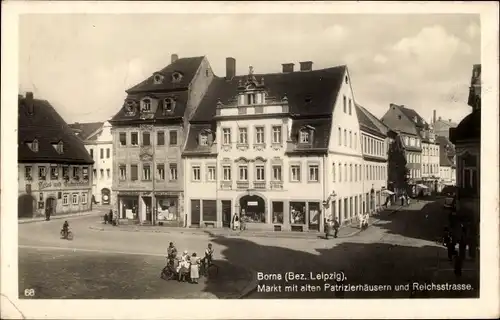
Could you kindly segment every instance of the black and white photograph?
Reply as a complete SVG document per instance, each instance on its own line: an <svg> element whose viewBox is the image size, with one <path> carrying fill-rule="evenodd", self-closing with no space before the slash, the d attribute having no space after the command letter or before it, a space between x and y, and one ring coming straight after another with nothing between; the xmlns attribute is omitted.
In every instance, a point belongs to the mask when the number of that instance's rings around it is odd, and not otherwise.
<svg viewBox="0 0 500 320"><path fill-rule="evenodd" d="M2 39L2 84L6 78L10 86L2 86L2 290L3 318L85 318L88 312L93 317L171 318L180 317L226 318L245 317L284 316L291 317L388 316L401 308L399 316L423 318L427 311L435 317L463 316L498 317L498 193L498 2L428 3L428 9L395 2L378 5L360 2L331 3L143 2L90 3L6 1L2 15L2 35L8 33L15 43ZM282 308L270 303L276 299L286 299ZM459 313L458 308L468 306L470 310ZM9 32L3 23L15 26Z"/></svg>

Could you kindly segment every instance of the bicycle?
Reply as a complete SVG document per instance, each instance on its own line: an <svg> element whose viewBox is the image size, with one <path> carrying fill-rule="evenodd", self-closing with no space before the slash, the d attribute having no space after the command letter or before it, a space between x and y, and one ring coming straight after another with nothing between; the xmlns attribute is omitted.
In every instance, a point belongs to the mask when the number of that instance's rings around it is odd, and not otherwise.
<svg viewBox="0 0 500 320"><path fill-rule="evenodd" d="M68 230L69 231L61 230L60 235L61 235L61 239L72 240L73 240L73 236L74 238L72 231Z"/></svg>
<svg viewBox="0 0 500 320"><path fill-rule="evenodd" d="M200 267L200 275L202 275L208 278L212 278L212 279L217 277L219 271L219 267L211 261L210 262L210 263L207 267L207 262L205 258L203 259L202 259Z"/></svg>

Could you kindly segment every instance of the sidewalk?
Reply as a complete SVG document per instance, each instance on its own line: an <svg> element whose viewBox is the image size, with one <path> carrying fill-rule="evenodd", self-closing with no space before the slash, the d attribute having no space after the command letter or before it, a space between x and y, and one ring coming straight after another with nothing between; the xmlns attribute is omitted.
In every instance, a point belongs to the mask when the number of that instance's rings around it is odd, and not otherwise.
<svg viewBox="0 0 500 320"><path fill-rule="evenodd" d="M53 220L71 218L84 216L97 215L102 215L104 211L102 210L104 209L94 209L94 210L82 212L72 213L68 214L54 215L50 217L50 220ZM43 216L39 216L41 217L27 218L19 218L17 223L21 224L39 222L45 221L47 219Z"/></svg>
<svg viewBox="0 0 500 320"><path fill-rule="evenodd" d="M97 223L88 228L99 231L114 231L137 232L165 233L172 234L208 235L214 237L220 236L225 237L255 237L292 238L315 239L324 238L324 232L311 231L305 232L279 231L280 232L270 231L249 230L241 231L235 231L228 228L180 228L153 226L127 225L112 226L104 223ZM362 232L357 223L353 223L343 226L339 229L338 238L346 238L354 236ZM389 215L400 210L401 206L393 206L375 215L370 217L369 226L379 221L377 216L384 215Z"/></svg>

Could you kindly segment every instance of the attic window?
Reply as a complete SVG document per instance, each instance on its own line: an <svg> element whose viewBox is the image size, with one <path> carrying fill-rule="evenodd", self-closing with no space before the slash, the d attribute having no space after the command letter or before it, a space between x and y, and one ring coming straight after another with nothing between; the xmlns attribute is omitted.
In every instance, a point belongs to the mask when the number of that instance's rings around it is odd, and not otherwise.
<svg viewBox="0 0 500 320"><path fill-rule="evenodd" d="M126 103L125 108L126 114L129 115L133 115L135 112L135 102L131 100L128 100Z"/></svg>
<svg viewBox="0 0 500 320"><path fill-rule="evenodd" d="M202 146L207 146L208 144L208 135L205 131L204 133L201 133L199 139L199 145Z"/></svg>
<svg viewBox="0 0 500 320"><path fill-rule="evenodd" d="M398 119L401 120L401 115L398 115Z"/></svg>
<svg viewBox="0 0 500 320"><path fill-rule="evenodd" d="M53 144L54 149L60 154L63 154L64 152L64 146L62 141L57 142L59 143Z"/></svg>
<svg viewBox="0 0 500 320"><path fill-rule="evenodd" d="M345 83L348 84L348 77L346 74L345 79Z"/></svg>
<svg viewBox="0 0 500 320"><path fill-rule="evenodd" d="M206 69L205 74L208 78L209 75L210 74L208 69Z"/></svg>
<svg viewBox="0 0 500 320"><path fill-rule="evenodd" d="M39 143L37 139L35 139L31 142L29 142L28 141L27 146L32 150L30 151L37 152L39 151Z"/></svg>
<svg viewBox="0 0 500 320"><path fill-rule="evenodd" d="M155 74L153 80L154 80L154 84L161 84L163 81L163 76L159 74Z"/></svg>
<svg viewBox="0 0 500 320"><path fill-rule="evenodd" d="M174 72L172 75L172 82L176 83L181 81L182 77L182 75L178 72Z"/></svg>
<svg viewBox="0 0 500 320"><path fill-rule="evenodd" d="M299 143L302 144L308 144L312 143L313 137L314 128L310 126L305 126L299 130Z"/></svg>
<svg viewBox="0 0 500 320"><path fill-rule="evenodd" d="M172 112L175 106L175 100L172 98L166 98L164 101L164 111L167 112Z"/></svg>
<svg viewBox="0 0 500 320"><path fill-rule="evenodd" d="M142 102L142 106L141 111L144 112L150 112L151 110L151 100L149 99L144 99Z"/></svg>

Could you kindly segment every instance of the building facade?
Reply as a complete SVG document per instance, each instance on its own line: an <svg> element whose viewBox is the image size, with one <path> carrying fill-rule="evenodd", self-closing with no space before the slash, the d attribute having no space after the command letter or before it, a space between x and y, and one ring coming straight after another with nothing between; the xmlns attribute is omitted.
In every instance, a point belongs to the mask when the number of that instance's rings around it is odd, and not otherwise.
<svg viewBox="0 0 500 320"><path fill-rule="evenodd" d="M448 139L449 139L449 132L451 128L456 128L458 124L454 122L450 119L446 120L444 119L440 116L436 118L436 110L434 110L433 113L433 121L432 125L436 136L442 136Z"/></svg>
<svg viewBox="0 0 500 320"><path fill-rule="evenodd" d="M124 104L117 114L110 120L113 145L112 153L113 169L112 195L111 202L122 222L153 224L160 223L172 226L185 226L184 207L184 172L181 159L181 153L185 143L185 136L189 119L198 106L213 78L211 67L205 57L179 58L174 54L169 65L142 82L126 91L127 95Z"/></svg>
<svg viewBox="0 0 500 320"><path fill-rule="evenodd" d="M431 125L421 131L422 143L422 154L421 158L422 162L421 164L422 170L422 183L427 187L429 192L437 192L438 188L438 183L440 179L440 151L438 142L436 140L435 135L433 131Z"/></svg>
<svg viewBox="0 0 500 320"><path fill-rule="evenodd" d="M406 158L407 175L408 183L410 188L410 192L417 195L422 189L422 148L423 146L421 134L421 130L425 123L421 117L413 110L400 105L390 104L389 109L381 119L382 122L398 135Z"/></svg>
<svg viewBox="0 0 500 320"><path fill-rule="evenodd" d="M25 97L20 95L18 99L18 129L18 217L32 217L46 215L54 215L87 211L92 209L91 199L92 195L92 173L93 162L86 151L82 141L75 136L70 128L48 101L34 98L32 92L27 92Z"/></svg>
<svg viewBox="0 0 500 320"><path fill-rule="evenodd" d="M111 123L107 122L79 123L70 124L70 126L78 137L82 140L90 156L94 161L94 167L92 173L93 179L92 192L93 196L92 200L94 204L99 203L105 205L109 205L111 201L111 197L113 170L112 150L113 148L111 129Z"/></svg>
<svg viewBox="0 0 500 320"><path fill-rule="evenodd" d="M473 65L473 68L468 103L472 108L472 112L463 119L456 128L450 129L450 140L455 145L456 157L456 184L458 188L457 201L457 215L460 220L468 222L469 228L470 239L478 242L480 214L480 169L481 155L480 151L481 129L481 65Z"/></svg>
<svg viewBox="0 0 500 320"><path fill-rule="evenodd" d="M375 170L383 171L378 166L366 165L369 171L368 180L362 149L362 138L347 66L312 71L312 61L300 62L300 71L294 71L291 63L284 64L282 73L255 75L251 66L248 75L235 76L236 62L234 58L226 58L226 78L215 78L191 121L187 143L183 156L186 170L185 181L185 205L187 212L187 226L203 227L212 225L216 227L229 227L236 215L245 221L248 229L315 231L323 230L325 217L337 216L341 223L349 221L355 216L375 204L369 197L371 188L377 188ZM374 140L381 141L378 135Z"/></svg>
<svg viewBox="0 0 500 320"><path fill-rule="evenodd" d="M440 179L438 185L438 191L440 191L446 186L456 186L456 167L455 150L454 146L449 139L444 136L437 136L436 139L439 145L440 159L440 173L439 175Z"/></svg>

